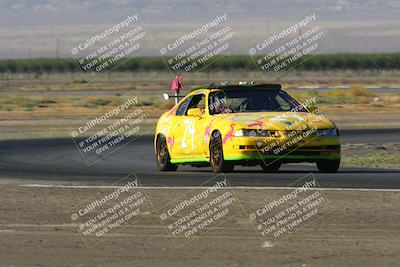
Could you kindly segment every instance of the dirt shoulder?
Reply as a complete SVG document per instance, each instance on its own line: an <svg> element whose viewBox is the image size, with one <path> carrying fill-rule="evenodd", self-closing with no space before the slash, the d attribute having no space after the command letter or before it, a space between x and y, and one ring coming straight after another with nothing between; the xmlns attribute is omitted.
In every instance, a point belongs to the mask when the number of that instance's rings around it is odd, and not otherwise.
<svg viewBox="0 0 400 267"><path fill-rule="evenodd" d="M360 191L353 190L345 191L328 190L324 192L329 201L329 209L324 211L321 219L301 229L293 230L289 237L280 241L272 247L263 247L264 242L245 215L239 214L181 248L177 249L171 241L160 221L157 212L150 212L139 222L125 227L105 241L88 250L65 211L102 190L97 188L50 188L24 187L13 185L0 185L0 193L2 200L0 204L0 266L189 266L327 266L396 266L400 260L400 228L398 221L400 214L397 204L400 200L400 192ZM145 189L148 196L157 208L190 191L186 189ZM234 189L236 196L244 206L253 205L273 194L277 190L263 189Z"/></svg>

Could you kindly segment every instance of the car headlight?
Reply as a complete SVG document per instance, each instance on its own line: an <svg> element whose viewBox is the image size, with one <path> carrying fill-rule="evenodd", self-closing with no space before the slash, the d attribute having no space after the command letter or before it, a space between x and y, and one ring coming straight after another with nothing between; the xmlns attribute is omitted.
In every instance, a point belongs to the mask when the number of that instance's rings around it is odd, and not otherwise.
<svg viewBox="0 0 400 267"><path fill-rule="evenodd" d="M318 129L317 131L317 135L320 136L338 136L339 134L339 132L337 128L331 128L329 129Z"/></svg>
<svg viewBox="0 0 400 267"><path fill-rule="evenodd" d="M245 137L243 136L252 137L278 137L280 136L278 132L277 131L273 131L256 129L240 129L236 131L235 130L234 136L237 137Z"/></svg>

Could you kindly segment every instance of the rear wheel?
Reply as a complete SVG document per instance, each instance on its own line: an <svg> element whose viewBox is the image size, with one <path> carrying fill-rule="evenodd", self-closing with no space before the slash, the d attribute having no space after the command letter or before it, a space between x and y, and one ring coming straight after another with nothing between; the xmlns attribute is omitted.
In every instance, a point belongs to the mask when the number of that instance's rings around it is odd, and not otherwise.
<svg viewBox="0 0 400 267"><path fill-rule="evenodd" d="M163 136L161 136L157 139L156 148L157 165L160 171L176 171L178 167L176 164L172 164L170 160L171 160L168 150L167 145L166 138Z"/></svg>
<svg viewBox="0 0 400 267"><path fill-rule="evenodd" d="M340 159L336 160L318 160L316 163L318 168L320 172L325 173L335 173L338 171L340 164Z"/></svg>
<svg viewBox="0 0 400 267"><path fill-rule="evenodd" d="M281 165L281 163L274 161L276 162L263 162L260 164L264 172L276 172L280 169Z"/></svg>
<svg viewBox="0 0 400 267"><path fill-rule="evenodd" d="M218 132L211 134L211 138L209 147L210 151L210 164L212 168L215 173L226 172L232 172L234 168L234 164L228 162L224 160L223 149L222 141L221 136L219 132Z"/></svg>

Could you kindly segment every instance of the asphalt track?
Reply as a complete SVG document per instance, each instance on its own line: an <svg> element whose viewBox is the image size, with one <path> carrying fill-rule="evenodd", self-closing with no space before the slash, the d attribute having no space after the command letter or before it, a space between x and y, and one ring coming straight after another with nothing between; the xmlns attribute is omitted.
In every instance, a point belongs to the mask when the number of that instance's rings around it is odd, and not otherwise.
<svg viewBox="0 0 400 267"><path fill-rule="evenodd" d="M110 185L121 178L133 172L137 175L142 185L147 186L173 187L192 186L198 186L215 176L209 168L195 168L188 166L180 166L177 172L159 172L156 168L153 149L152 136L143 136L105 158L89 166L82 159L71 139L43 139L0 141L0 182L24 184L34 183L49 184L83 184ZM225 174L232 186L276 187L286 186L292 182L312 172L317 178L321 187L332 188L364 188L387 189L400 189L400 170L391 170L367 168L341 168L337 174L325 174L319 173L314 165L300 164L289 164L283 166L278 173L262 173L259 167L236 167L234 173ZM400 129L357 129L341 131L343 145L353 144L370 143L378 144L399 142Z"/></svg>

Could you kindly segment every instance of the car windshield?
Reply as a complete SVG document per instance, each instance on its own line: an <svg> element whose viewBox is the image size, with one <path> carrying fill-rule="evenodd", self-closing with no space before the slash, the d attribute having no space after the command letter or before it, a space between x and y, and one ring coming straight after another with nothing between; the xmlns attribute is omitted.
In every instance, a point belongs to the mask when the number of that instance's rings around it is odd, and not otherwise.
<svg viewBox="0 0 400 267"><path fill-rule="evenodd" d="M308 112L305 108L289 95L285 92L280 90L258 89L234 89L232 90L223 90L210 94L209 104L210 114L232 113L251 112L260 112L289 111L295 108L299 112Z"/></svg>

